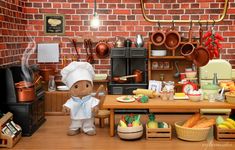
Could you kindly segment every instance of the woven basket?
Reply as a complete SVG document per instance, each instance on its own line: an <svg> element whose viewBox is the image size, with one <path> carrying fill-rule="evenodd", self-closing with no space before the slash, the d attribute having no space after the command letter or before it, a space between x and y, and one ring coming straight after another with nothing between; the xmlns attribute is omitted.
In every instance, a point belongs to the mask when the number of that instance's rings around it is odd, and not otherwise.
<svg viewBox="0 0 235 150"><path fill-rule="evenodd" d="M176 134L177 132L177 137L183 140L190 141L202 141L207 139L209 131L211 127L205 128L190 128L182 127L182 124L185 122L183 121L179 121L181 122L176 122L175 124Z"/></svg>
<svg viewBox="0 0 235 150"><path fill-rule="evenodd" d="M228 91L226 94L225 92L226 100L229 104L230 103L235 104L235 95L231 95Z"/></svg>

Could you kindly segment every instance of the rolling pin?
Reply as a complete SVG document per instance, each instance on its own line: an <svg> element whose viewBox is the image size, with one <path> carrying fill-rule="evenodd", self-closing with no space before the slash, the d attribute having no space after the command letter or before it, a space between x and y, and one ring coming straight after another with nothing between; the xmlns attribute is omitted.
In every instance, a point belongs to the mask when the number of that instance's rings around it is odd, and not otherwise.
<svg viewBox="0 0 235 150"><path fill-rule="evenodd" d="M151 98L152 98L156 96L157 96L157 95L156 91L145 89L135 89L137 90L133 90L133 94L139 95L137 94L143 94Z"/></svg>

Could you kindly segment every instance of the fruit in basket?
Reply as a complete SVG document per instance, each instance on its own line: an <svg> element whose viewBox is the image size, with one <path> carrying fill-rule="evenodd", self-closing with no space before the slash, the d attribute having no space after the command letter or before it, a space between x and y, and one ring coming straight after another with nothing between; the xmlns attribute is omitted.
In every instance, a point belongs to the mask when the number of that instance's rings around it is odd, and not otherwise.
<svg viewBox="0 0 235 150"><path fill-rule="evenodd" d="M225 121L219 125L224 125L228 127L230 129L234 129L235 127L235 126L233 126L230 122L226 121Z"/></svg>
<svg viewBox="0 0 235 150"><path fill-rule="evenodd" d="M218 125L224 122L224 120L222 116L218 116L216 119L216 124Z"/></svg>
<svg viewBox="0 0 235 150"><path fill-rule="evenodd" d="M120 119L119 125L122 127L127 127L126 123L121 120Z"/></svg>
<svg viewBox="0 0 235 150"><path fill-rule="evenodd" d="M226 121L230 122L235 128L235 121L233 119L229 118L226 119Z"/></svg>
<svg viewBox="0 0 235 150"><path fill-rule="evenodd" d="M150 114L149 117L149 121L147 123L148 128L154 129L158 128L158 123L155 119L155 115L154 114Z"/></svg>
<svg viewBox="0 0 235 150"><path fill-rule="evenodd" d="M140 115L135 115L134 117L134 121L132 123L133 127L138 126L140 126Z"/></svg>

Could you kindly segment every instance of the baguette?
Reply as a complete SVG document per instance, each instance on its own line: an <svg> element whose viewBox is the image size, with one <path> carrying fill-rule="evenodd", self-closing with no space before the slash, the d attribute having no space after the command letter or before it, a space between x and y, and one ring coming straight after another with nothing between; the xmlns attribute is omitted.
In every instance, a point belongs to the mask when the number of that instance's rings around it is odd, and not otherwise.
<svg viewBox="0 0 235 150"><path fill-rule="evenodd" d="M207 119L193 126L192 128L207 128L214 125L215 123L215 119L213 118L209 119Z"/></svg>
<svg viewBox="0 0 235 150"><path fill-rule="evenodd" d="M183 127L187 127L190 128L194 126L200 119L201 118L201 114L199 113L197 113L194 115L186 121L183 125Z"/></svg>

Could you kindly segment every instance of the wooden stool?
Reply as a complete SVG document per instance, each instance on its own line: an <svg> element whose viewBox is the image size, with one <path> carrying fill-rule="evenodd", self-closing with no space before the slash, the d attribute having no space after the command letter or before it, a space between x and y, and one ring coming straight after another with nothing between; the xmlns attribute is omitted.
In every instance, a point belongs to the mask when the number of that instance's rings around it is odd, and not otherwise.
<svg viewBox="0 0 235 150"><path fill-rule="evenodd" d="M99 124L101 128L103 128L105 123L106 122L104 122L107 117L109 120L110 112L110 111L106 109L104 109L102 108L106 93L104 89L104 86L102 85L100 85L96 92L96 93L95 97L100 100L98 113L95 115L96 116L94 117L99 119ZM105 95L99 95L99 94L102 90L104 94Z"/></svg>

